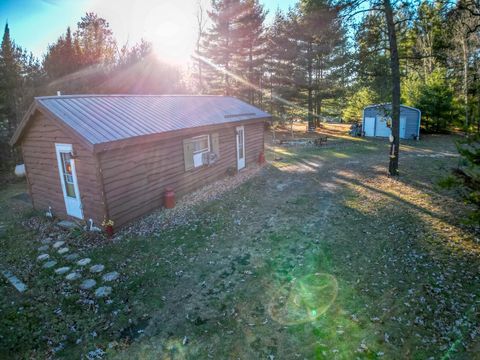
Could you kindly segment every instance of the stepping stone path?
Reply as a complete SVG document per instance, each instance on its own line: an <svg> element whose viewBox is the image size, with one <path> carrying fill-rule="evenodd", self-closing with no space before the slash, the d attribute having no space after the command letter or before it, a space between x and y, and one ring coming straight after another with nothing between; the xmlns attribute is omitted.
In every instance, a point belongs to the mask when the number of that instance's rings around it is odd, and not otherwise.
<svg viewBox="0 0 480 360"><path fill-rule="evenodd" d="M62 228L67 229L72 229L78 226L73 222L66 220L62 220L64 221L60 221L57 225Z"/></svg>
<svg viewBox="0 0 480 360"><path fill-rule="evenodd" d="M78 261L77 260L77 265L81 266L85 266L89 264L91 261L91 259L89 258L85 258L83 259L82 259Z"/></svg>
<svg viewBox="0 0 480 360"><path fill-rule="evenodd" d="M49 246L47 245L42 245L44 246L40 246L38 249L39 252L43 252L48 250L49 248Z"/></svg>
<svg viewBox="0 0 480 360"><path fill-rule="evenodd" d="M53 240L49 237L46 238L41 241L42 244L47 245L51 243L52 241Z"/></svg>
<svg viewBox="0 0 480 360"><path fill-rule="evenodd" d="M42 254L38 256L37 259L39 261L43 261L49 259L50 255L49 257L49 254Z"/></svg>
<svg viewBox="0 0 480 360"><path fill-rule="evenodd" d="M64 248L60 248L57 252L62 255L63 254L67 253L69 250L69 248L65 247Z"/></svg>
<svg viewBox="0 0 480 360"><path fill-rule="evenodd" d="M64 245L65 242L63 241L58 241L54 243L53 246L56 250L57 249Z"/></svg>
<svg viewBox="0 0 480 360"><path fill-rule="evenodd" d="M79 254L75 253L72 253L65 256L65 258L66 260L73 261L77 259L78 257L79 259Z"/></svg>
<svg viewBox="0 0 480 360"><path fill-rule="evenodd" d="M86 290L90 289L94 286L96 285L96 281L93 279L86 279L88 280L84 280L80 285L80 288Z"/></svg>
<svg viewBox="0 0 480 360"><path fill-rule="evenodd" d="M24 292L27 288L27 285L20 280L8 270L4 270L6 271L2 271L2 273L7 280L20 292Z"/></svg>
<svg viewBox="0 0 480 360"><path fill-rule="evenodd" d="M103 275L102 277L103 281L107 282L114 281L119 278L119 273L115 271Z"/></svg>
<svg viewBox="0 0 480 360"><path fill-rule="evenodd" d="M90 272L94 273L98 273L103 271L105 267L105 266L101 264L96 264L98 265L92 265L94 266L90 267Z"/></svg>
<svg viewBox="0 0 480 360"><path fill-rule="evenodd" d="M70 267L62 267L57 269L56 268L55 273L60 275L65 273L69 271L70 271Z"/></svg>
<svg viewBox="0 0 480 360"><path fill-rule="evenodd" d="M42 267L45 268L49 268L54 267L57 263L57 261L53 260L51 260L49 261L45 263L44 263Z"/></svg>
<svg viewBox="0 0 480 360"><path fill-rule="evenodd" d="M65 278L67 278L65 279L71 281L76 280L80 278L81 278L81 274L77 272L71 272L73 273L69 273Z"/></svg>
<svg viewBox="0 0 480 360"><path fill-rule="evenodd" d="M64 255L65 260L74 261L81 256L77 253L66 254L70 251L68 247L63 247L66 241L57 241L51 246L56 249L58 254ZM58 268L54 270L56 274L61 275L68 273L65 277L66 281L74 281L82 278L81 272L76 271L68 272L72 269L68 266ZM100 298L108 297L112 292L112 287L108 286L101 286L95 290L95 297ZM120 275L116 270L103 275L101 279L105 282L112 282L118 279ZM94 279L85 279L79 286L81 289L86 290L92 289L97 283ZM49 251L48 250L52 240L51 238L46 238L41 241L43 245L38 248L39 252ZM106 267L102 264L97 264L90 267L90 273L101 273ZM84 258L76 261L77 265L82 267L91 263L91 258ZM49 260L44 263L42 267L46 269L54 267L58 262L54 260ZM37 256L37 261L44 261L49 259L51 255L44 253ZM23 283L20 283L18 290L21 291L25 291L22 287Z"/></svg>
<svg viewBox="0 0 480 360"><path fill-rule="evenodd" d="M104 297L105 297L111 294L112 290L112 288L107 286L102 286L104 287L99 287L95 292L95 296L99 298Z"/></svg>
<svg viewBox="0 0 480 360"><path fill-rule="evenodd" d="M51 246L55 249L57 249L57 253L63 255L66 260L74 261L81 256L77 253L65 254L69 252L69 247L62 247L65 243L65 241L57 241ZM58 268L54 270L56 274L61 275L68 273L64 278L68 281L74 281L82 278L81 272L74 271L67 273L72 269L68 266ZM95 290L95 296L98 298L103 298L109 296L112 292L112 287L108 286L101 286ZM115 271L104 274L101 279L105 282L111 282L117 280L120 275L117 271ZM97 283L94 279L85 279L79 286L81 289L86 290L92 289ZM47 251L52 240L50 237L42 240L43 245L38 248L39 252ZM102 264L97 264L90 267L90 273L101 273L106 267ZM82 267L91 263L91 258L83 258L76 262L77 265ZM50 260L45 262L42 267L46 269L54 267L58 262L54 260ZM46 253L42 253L37 258L38 261L44 261L49 259L50 255Z"/></svg>

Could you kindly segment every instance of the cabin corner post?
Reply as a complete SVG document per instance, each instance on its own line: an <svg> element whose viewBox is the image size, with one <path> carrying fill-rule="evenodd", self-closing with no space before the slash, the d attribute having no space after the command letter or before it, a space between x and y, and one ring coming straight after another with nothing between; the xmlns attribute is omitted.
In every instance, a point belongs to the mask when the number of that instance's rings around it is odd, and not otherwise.
<svg viewBox="0 0 480 360"><path fill-rule="evenodd" d="M24 141L22 140L20 144L21 149L22 159L24 164L25 170L25 176L27 184L28 190L33 208L35 209L34 197L33 194L32 187L31 183L29 179L28 168L25 160L24 147Z"/></svg>
<svg viewBox="0 0 480 360"><path fill-rule="evenodd" d="M99 153L95 152L94 151L93 155L95 163L96 172L97 184L98 184L101 196L101 200L103 207L103 211L104 219L109 220L111 220L109 216L109 210L105 191L103 174L101 165L101 161L99 155Z"/></svg>

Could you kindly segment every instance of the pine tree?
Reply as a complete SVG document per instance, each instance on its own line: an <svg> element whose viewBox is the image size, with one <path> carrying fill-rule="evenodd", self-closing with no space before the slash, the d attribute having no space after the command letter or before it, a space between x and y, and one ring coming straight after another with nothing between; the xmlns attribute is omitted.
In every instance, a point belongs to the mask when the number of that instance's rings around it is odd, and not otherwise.
<svg viewBox="0 0 480 360"><path fill-rule="evenodd" d="M116 52L116 43L108 22L94 13L86 13L77 24L77 32L76 30L75 35L80 53L80 61L83 66L100 65L109 65L114 63Z"/></svg>
<svg viewBox="0 0 480 360"><path fill-rule="evenodd" d="M16 46L11 39L9 26L7 22L4 29L4 32L0 49L0 81L1 111L2 121L7 131L8 135L12 134L17 124L17 114L16 93L19 83L19 75L21 71L21 64L20 62L22 53L21 49Z"/></svg>
<svg viewBox="0 0 480 360"><path fill-rule="evenodd" d="M479 50L480 42L480 35L478 29L480 29L480 5L476 5L476 12L474 2L460 0L448 15L448 21L451 32L451 41L450 64L457 76L459 85L457 90L464 105L464 127L467 131L473 122L471 118L471 103L472 81L473 73L478 69L471 69L474 62L474 57ZM470 5L474 6L469 12L468 9Z"/></svg>
<svg viewBox="0 0 480 360"><path fill-rule="evenodd" d="M205 10L205 7L201 0L197 0L196 19L196 28L197 34L196 38L194 60L192 69L191 76L194 86L195 92L199 94L203 94L208 92L207 85L204 78L204 70L207 66L204 62L203 58L205 54L203 53L204 51L203 45L205 40L208 16Z"/></svg>
<svg viewBox="0 0 480 360"><path fill-rule="evenodd" d="M68 27L65 35L60 36L55 44L49 46L43 62L43 66L50 80L58 79L77 71L82 67L81 60L81 54L73 39L72 38L70 27Z"/></svg>
<svg viewBox="0 0 480 360"><path fill-rule="evenodd" d="M28 54L20 47L15 44L10 36L10 30L7 22L5 26L2 41L0 47L0 163L0 167L11 166L15 156L14 150L8 146L8 141L13 134L21 118L29 105L41 78L41 72L39 64L32 54Z"/></svg>
<svg viewBox="0 0 480 360"><path fill-rule="evenodd" d="M295 42L290 36L292 28L291 16L288 17L279 10L277 10L272 24L267 31L267 37L266 72L267 76L266 81L267 87L270 94L269 105L267 108L271 114L278 116L283 116L291 107L292 102L296 100L298 92L295 86L294 75L294 65L296 61L297 51L297 47Z"/></svg>
<svg viewBox="0 0 480 360"><path fill-rule="evenodd" d="M258 0L246 0L242 2L242 9L236 21L238 25L235 27L234 36L234 49L236 50L234 56L235 70L246 79L246 83L240 84L239 95L251 104L261 103L262 87L261 81L264 71L263 67L266 55L266 37L264 25L265 18L267 14L262 5L259 4ZM255 94L257 94L258 101L256 101Z"/></svg>
<svg viewBox="0 0 480 360"><path fill-rule="evenodd" d="M337 13L336 9L330 5L328 1L324 0L302 0L299 5L295 23L296 24L294 33L298 46L298 53L297 62L302 73L302 81L298 84L302 90L306 91L307 113L308 123L309 130L314 130L319 123L318 112L321 104L319 102L320 88L323 84L326 61L329 56L340 41L341 32L336 25Z"/></svg>
<svg viewBox="0 0 480 360"><path fill-rule="evenodd" d="M356 70L359 86L369 88L377 94L377 97L380 102L391 102L391 81L389 63L389 53L384 50L388 48L387 42L388 42L384 29L386 25L382 14L371 12L359 24L355 39L358 49L355 55L356 65Z"/></svg>
<svg viewBox="0 0 480 360"><path fill-rule="evenodd" d="M469 219L471 223L478 226L480 223L480 134L475 134L475 135L460 141L456 144L463 161L463 166L459 166L459 168L455 170L455 175L460 179L464 190L463 195L467 203L474 204L475 208L470 214Z"/></svg>
<svg viewBox="0 0 480 360"><path fill-rule="evenodd" d="M237 24L239 15L241 13L242 7L240 0L212 0L212 8L208 13L212 26L208 31L204 43L205 55L209 61L206 73L207 78L210 86L211 92L219 94L230 95L234 93L235 80L232 76L236 69L232 68L235 54L237 52L234 35L234 29Z"/></svg>

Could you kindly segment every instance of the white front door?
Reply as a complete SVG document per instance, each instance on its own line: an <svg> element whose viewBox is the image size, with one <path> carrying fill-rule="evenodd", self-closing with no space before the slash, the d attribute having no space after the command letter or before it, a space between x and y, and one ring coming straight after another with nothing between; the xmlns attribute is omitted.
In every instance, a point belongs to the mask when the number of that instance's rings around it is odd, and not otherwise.
<svg viewBox="0 0 480 360"><path fill-rule="evenodd" d="M245 166L245 143L244 128L245 127L241 126L236 128L236 132L237 154L237 169L240 170L244 168Z"/></svg>
<svg viewBox="0 0 480 360"><path fill-rule="evenodd" d="M75 166L75 161L72 156L73 149L71 144L55 144L58 167L66 210L67 214L76 218L83 219L82 207L78 185Z"/></svg>
<svg viewBox="0 0 480 360"><path fill-rule="evenodd" d="M364 129L363 129L365 137L366 136L374 136L375 128L375 117L365 117L364 122Z"/></svg>

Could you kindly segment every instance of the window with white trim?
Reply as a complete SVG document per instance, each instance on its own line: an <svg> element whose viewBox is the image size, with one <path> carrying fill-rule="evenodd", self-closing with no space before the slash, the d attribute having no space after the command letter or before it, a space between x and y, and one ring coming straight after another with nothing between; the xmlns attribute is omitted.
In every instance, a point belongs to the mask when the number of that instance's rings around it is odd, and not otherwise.
<svg viewBox="0 0 480 360"><path fill-rule="evenodd" d="M210 134L197 136L183 140L184 156L184 162L186 171L198 168L204 165L212 165L219 159L220 155L219 133L214 133Z"/></svg>
<svg viewBox="0 0 480 360"><path fill-rule="evenodd" d="M193 146L193 161L194 167L199 167L203 165L203 155L204 153L208 153L210 150L210 145L209 136L207 135L200 135L202 136L198 136L191 139Z"/></svg>
<svg viewBox="0 0 480 360"><path fill-rule="evenodd" d="M204 165L204 154L210 152L210 139L209 135L202 135L191 138L183 140L184 152L185 169L188 170L200 167Z"/></svg>

